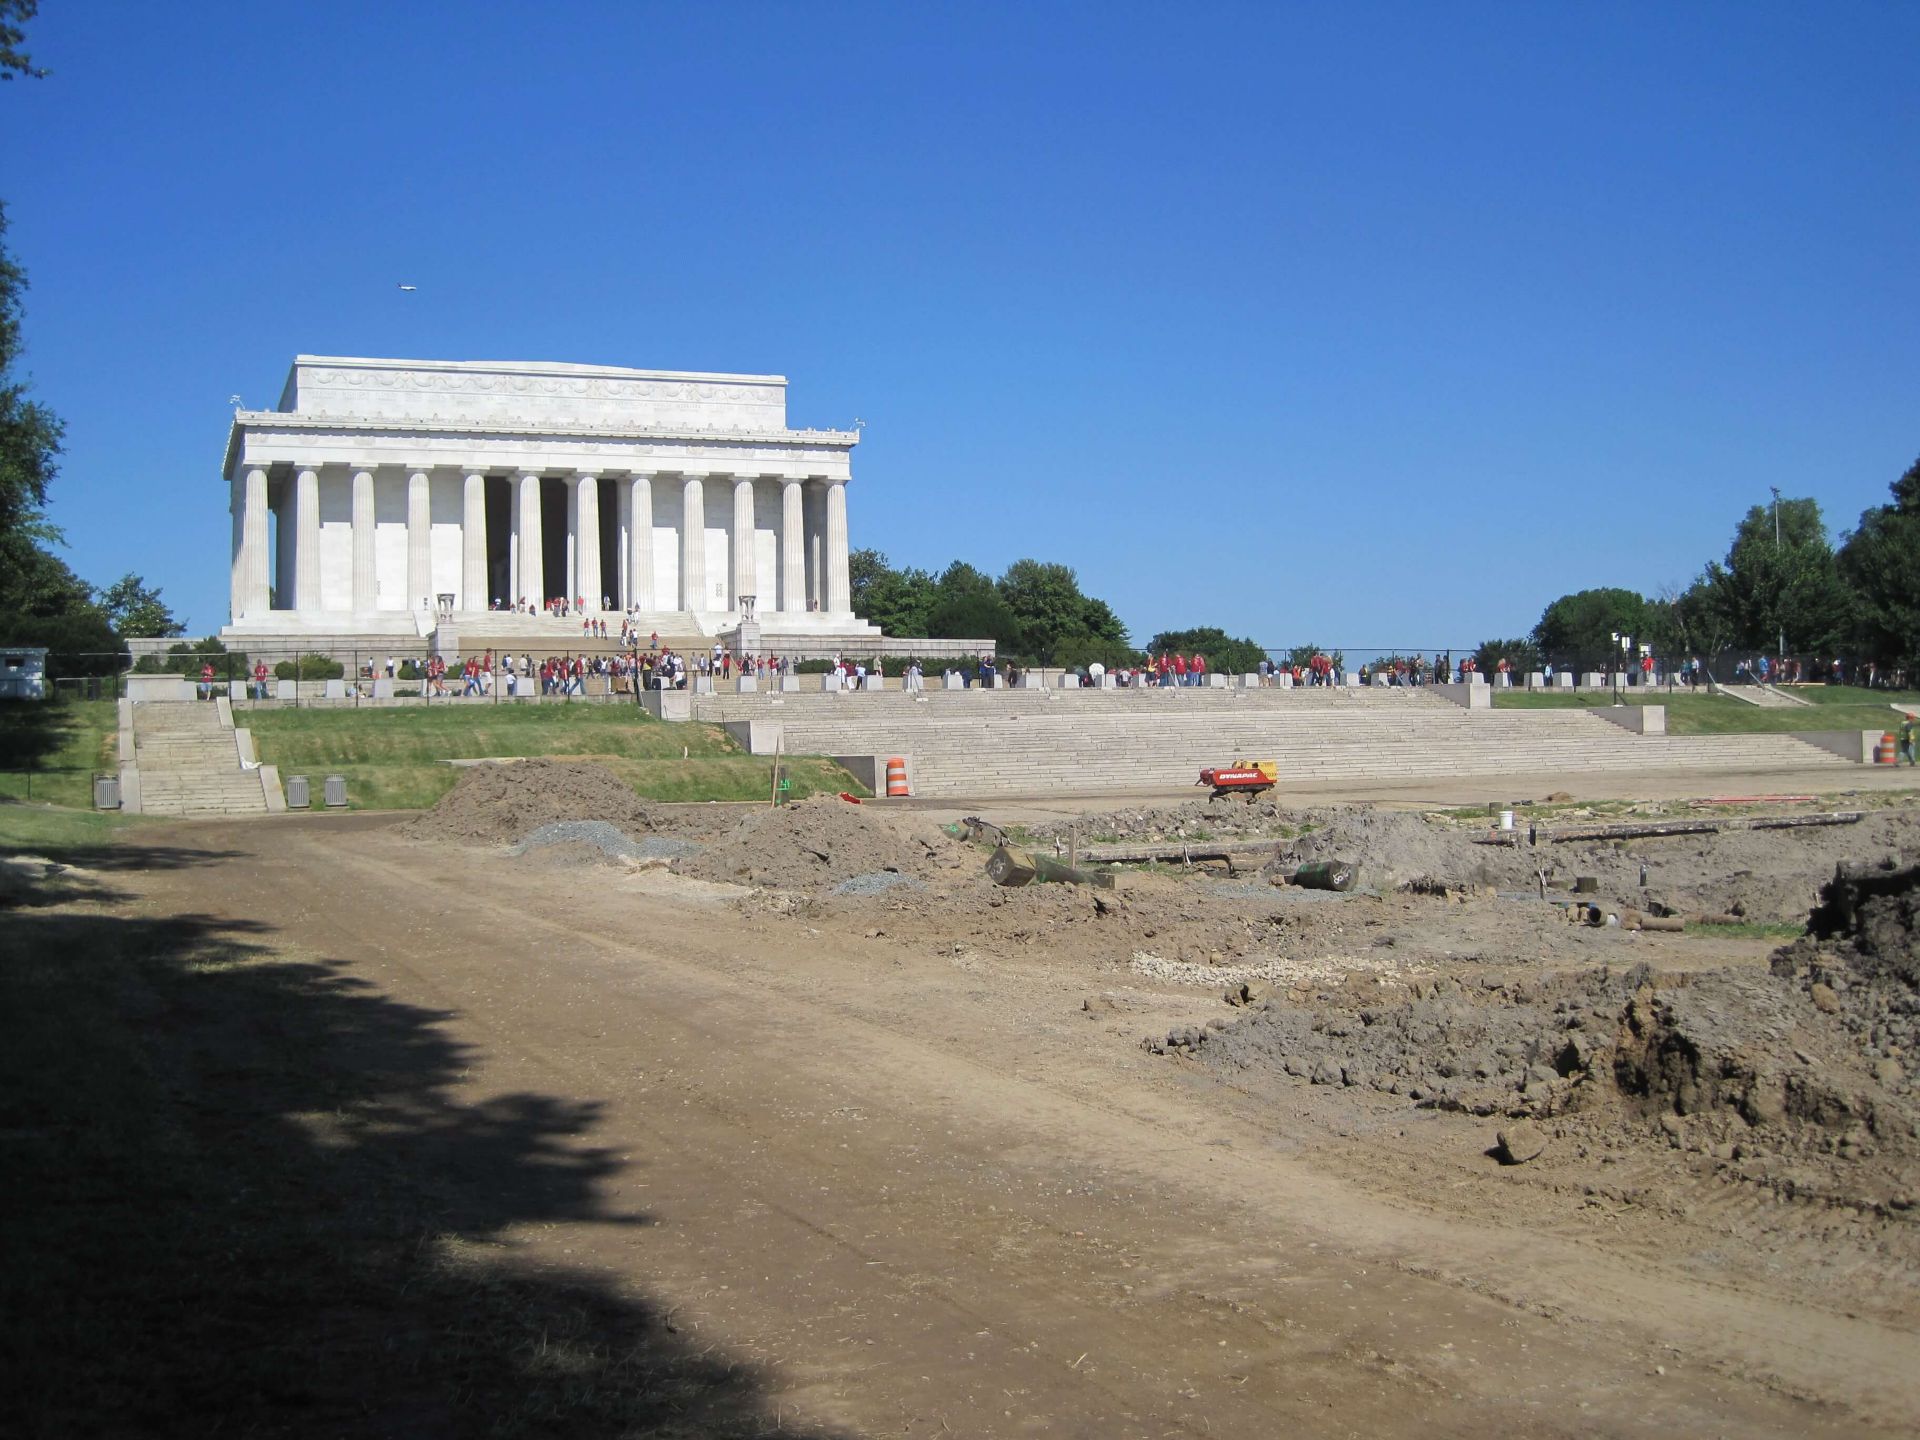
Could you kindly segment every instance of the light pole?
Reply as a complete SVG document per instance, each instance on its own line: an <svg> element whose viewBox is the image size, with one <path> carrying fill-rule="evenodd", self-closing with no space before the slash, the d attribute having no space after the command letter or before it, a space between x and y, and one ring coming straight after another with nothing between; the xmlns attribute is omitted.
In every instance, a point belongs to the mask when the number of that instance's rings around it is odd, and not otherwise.
<svg viewBox="0 0 1920 1440"><path fill-rule="evenodd" d="M1776 570L1779 566L1779 554L1781 547L1781 538L1779 512L1780 492L1779 487L1769 487L1772 495L1772 504L1775 534ZM1777 636L1778 645L1777 658L1783 662L1785 649L1784 638L1784 612L1777 611L1777 621L1780 627ZM1777 594L1776 602L1778 606L1780 598Z"/></svg>

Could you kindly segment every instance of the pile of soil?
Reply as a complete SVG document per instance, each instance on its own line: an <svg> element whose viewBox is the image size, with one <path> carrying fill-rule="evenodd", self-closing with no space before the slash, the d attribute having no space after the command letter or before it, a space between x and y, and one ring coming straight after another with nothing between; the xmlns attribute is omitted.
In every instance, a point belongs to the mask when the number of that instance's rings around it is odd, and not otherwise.
<svg viewBox="0 0 1920 1440"><path fill-rule="evenodd" d="M974 852L929 826L911 832L870 811L832 797L814 797L789 806L755 810L730 830L713 837L697 854L675 861L676 872L704 880L790 889L829 888L859 876L896 872L921 880L977 862Z"/></svg>
<svg viewBox="0 0 1920 1440"><path fill-rule="evenodd" d="M1602 968L1513 980L1416 979L1391 992L1374 985L1270 996L1246 987L1228 998L1246 1006L1245 1018L1181 1027L1146 1042L1148 1050L1189 1056L1222 1068L1290 1076L1308 1084L1373 1090L1427 1107L1555 1122L1560 1133L1609 1142L1629 1133L1708 1156L1736 1176L1794 1195L1905 1213L1920 1205L1920 1098L1911 1073L1920 1026L1920 866L1845 868L1825 889L1808 938L1776 953L1768 973L1732 968L1668 974Z"/></svg>
<svg viewBox="0 0 1920 1440"><path fill-rule="evenodd" d="M1282 848L1280 864L1287 867L1318 860L1349 860L1360 866L1360 883L1385 890L1425 879L1450 885L1493 885L1509 889L1533 880L1534 864L1517 849L1474 843L1486 833L1484 827L1465 828L1438 818L1410 812L1344 807L1305 812L1305 831Z"/></svg>
<svg viewBox="0 0 1920 1440"><path fill-rule="evenodd" d="M1879 1080L1897 1093L1912 1095L1920 1065L1920 915L1920 865L1888 860L1876 866L1842 866L1821 891L1821 902L1810 915L1808 937L1776 953L1772 973L1796 989L1854 1039L1862 1058L1873 1066Z"/></svg>
<svg viewBox="0 0 1920 1440"><path fill-rule="evenodd" d="M401 833L415 840L466 845L496 845L516 842L546 824L576 820L602 820L633 836L655 828L647 805L609 769L595 763L532 759L514 763L484 764L464 768L454 787L434 808L401 827Z"/></svg>

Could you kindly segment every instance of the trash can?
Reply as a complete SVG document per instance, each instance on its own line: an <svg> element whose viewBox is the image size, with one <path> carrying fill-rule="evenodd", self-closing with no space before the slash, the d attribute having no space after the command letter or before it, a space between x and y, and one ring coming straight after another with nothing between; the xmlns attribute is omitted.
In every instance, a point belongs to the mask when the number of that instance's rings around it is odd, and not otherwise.
<svg viewBox="0 0 1920 1440"><path fill-rule="evenodd" d="M117 775L106 773L96 773L93 778L94 802L97 809L114 810L121 808L120 782Z"/></svg>
<svg viewBox="0 0 1920 1440"><path fill-rule="evenodd" d="M285 781L286 802L289 809L305 809L310 807L310 784L308 776L288 776Z"/></svg>
<svg viewBox="0 0 1920 1440"><path fill-rule="evenodd" d="M344 776L330 775L324 779L324 793L325 803L328 808L339 808L347 806L347 783Z"/></svg>

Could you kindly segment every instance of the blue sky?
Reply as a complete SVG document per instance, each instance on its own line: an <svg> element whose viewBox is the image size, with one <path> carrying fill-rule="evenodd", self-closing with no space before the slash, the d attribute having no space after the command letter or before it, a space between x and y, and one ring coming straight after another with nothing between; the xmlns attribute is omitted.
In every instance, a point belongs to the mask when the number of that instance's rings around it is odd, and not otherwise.
<svg viewBox="0 0 1920 1440"><path fill-rule="evenodd" d="M1022 555L1069 562L1136 634L1209 622L1270 644L1457 646L1528 630L1550 598L1581 587L1683 584L1772 486L1817 499L1840 531L1920 454L1920 7L1911 4L1261 5L191 4L44 0L28 46L52 78L0 86L0 179L15 257L29 269L26 371L69 429L54 511L78 571L99 583L138 570L201 632L225 621L229 525L220 465L233 394L271 406L295 352L564 361L787 374L792 424L868 422L849 493L853 542L932 569L960 557L995 572Z"/></svg>

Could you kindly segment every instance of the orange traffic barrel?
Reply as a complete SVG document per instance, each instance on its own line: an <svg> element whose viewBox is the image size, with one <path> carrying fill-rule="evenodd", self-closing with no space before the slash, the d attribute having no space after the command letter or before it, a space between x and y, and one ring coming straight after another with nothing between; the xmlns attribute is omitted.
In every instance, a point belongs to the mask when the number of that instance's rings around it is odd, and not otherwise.
<svg viewBox="0 0 1920 1440"><path fill-rule="evenodd" d="M1895 735L1890 732L1884 732L1876 748L1875 760L1877 764L1892 765L1897 764L1897 753Z"/></svg>
<svg viewBox="0 0 1920 1440"><path fill-rule="evenodd" d="M901 757L890 757L886 763L886 796L891 797L906 797L910 795L907 777L906 761Z"/></svg>

